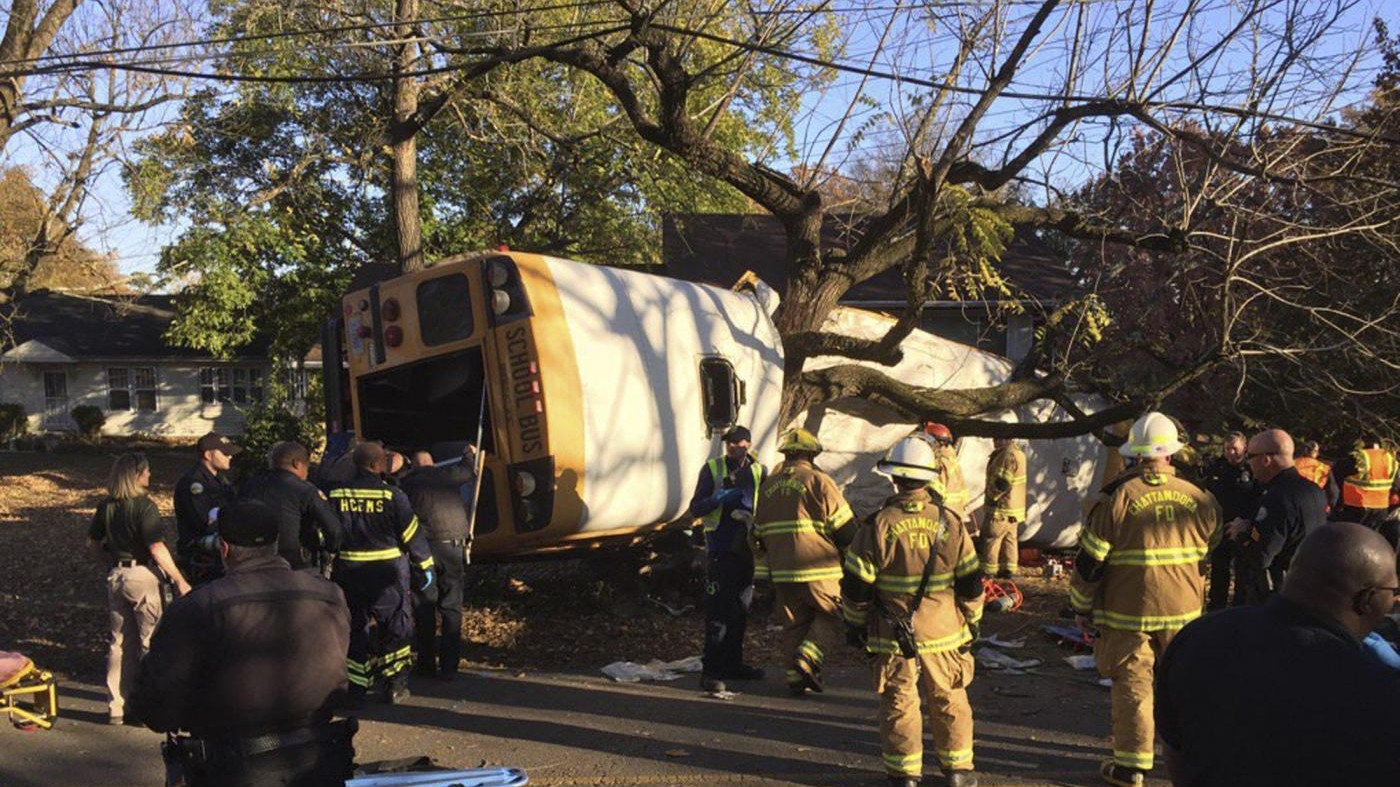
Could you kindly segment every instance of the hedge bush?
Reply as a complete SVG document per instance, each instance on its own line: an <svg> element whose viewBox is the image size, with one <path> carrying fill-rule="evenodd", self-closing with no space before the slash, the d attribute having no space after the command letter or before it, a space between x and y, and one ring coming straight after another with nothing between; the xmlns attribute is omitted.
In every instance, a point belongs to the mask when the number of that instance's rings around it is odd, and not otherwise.
<svg viewBox="0 0 1400 787"><path fill-rule="evenodd" d="M81 435L88 439L96 439L100 434L106 419L105 413L98 407L91 405L80 405L73 408L70 413L78 428Z"/></svg>
<svg viewBox="0 0 1400 787"><path fill-rule="evenodd" d="M28 430L27 414L23 405L18 403L0 403L0 440L7 440L25 435Z"/></svg>

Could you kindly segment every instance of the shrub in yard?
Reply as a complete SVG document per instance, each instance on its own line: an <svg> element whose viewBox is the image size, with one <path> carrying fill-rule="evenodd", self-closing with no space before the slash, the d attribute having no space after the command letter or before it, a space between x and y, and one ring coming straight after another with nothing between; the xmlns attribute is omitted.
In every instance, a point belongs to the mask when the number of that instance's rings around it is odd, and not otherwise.
<svg viewBox="0 0 1400 787"><path fill-rule="evenodd" d="M18 403L0 403L0 440L7 440L24 435L28 429L27 415L24 406Z"/></svg>
<svg viewBox="0 0 1400 787"><path fill-rule="evenodd" d="M73 408L70 413L82 436L89 439L94 439L98 437L105 422L105 415L101 409L92 405L80 405Z"/></svg>
<svg viewBox="0 0 1400 787"><path fill-rule="evenodd" d="M307 447L313 453L317 450L323 435L322 417L318 408L296 408L285 389L278 385L271 385L267 399L244 410L245 422L244 433L238 441L245 450L234 459L234 479L241 481L266 466L266 454L274 444L284 441L295 441Z"/></svg>

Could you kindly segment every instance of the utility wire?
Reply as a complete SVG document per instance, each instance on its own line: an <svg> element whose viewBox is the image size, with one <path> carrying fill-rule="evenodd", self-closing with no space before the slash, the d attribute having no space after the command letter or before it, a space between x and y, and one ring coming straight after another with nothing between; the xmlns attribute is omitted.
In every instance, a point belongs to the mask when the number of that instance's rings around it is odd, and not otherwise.
<svg viewBox="0 0 1400 787"><path fill-rule="evenodd" d="M168 49L186 48L219 44L234 44L243 42L309 36L323 36L336 33L364 31L394 27L458 21L470 21L556 10L575 10L614 4L609 0L578 0L569 3L496 11L481 11L436 17L417 18L409 20L357 24L323 28L290 30L271 33L221 37L171 43L138 45L86 52L48 54L31 58L7 60L0 64L5 66L61 60L139 53Z"/></svg>

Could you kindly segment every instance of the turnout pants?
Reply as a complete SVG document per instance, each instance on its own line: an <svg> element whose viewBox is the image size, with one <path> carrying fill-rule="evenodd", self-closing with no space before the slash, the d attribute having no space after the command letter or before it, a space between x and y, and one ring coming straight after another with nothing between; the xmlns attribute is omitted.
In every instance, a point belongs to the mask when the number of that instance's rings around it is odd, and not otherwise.
<svg viewBox="0 0 1400 787"><path fill-rule="evenodd" d="M134 684L140 661L149 648L151 638L162 613L162 603L158 577L149 568L140 565L114 567L107 576L110 636L106 682L109 695L109 714L114 717L123 717L126 697Z"/></svg>
<svg viewBox="0 0 1400 787"><path fill-rule="evenodd" d="M788 660L785 676L789 687L804 685L804 676L817 686L821 686L821 671L824 660L824 650L842 641L844 636L841 615L839 579L773 583L782 627L780 647Z"/></svg>
<svg viewBox="0 0 1400 787"><path fill-rule="evenodd" d="M705 615L705 628L702 661L704 674L722 677L732 673L743 664L743 640L746 633L749 590L753 583L754 571L753 557L747 553L741 554L726 550L708 552L707 578L703 607Z"/></svg>
<svg viewBox="0 0 1400 787"><path fill-rule="evenodd" d="M1170 629L1147 632L1127 631L1102 627L1094 648L1096 665L1101 676L1112 679L1110 692L1113 748L1113 761L1120 766L1146 771L1154 766L1154 671L1156 662L1179 629Z"/></svg>
<svg viewBox="0 0 1400 787"><path fill-rule="evenodd" d="M416 671L423 674L455 674L460 667L462 611L465 575L464 540L434 540L429 542L434 562L435 581L426 591L413 591L417 657ZM438 631L439 618L441 622L440 635Z"/></svg>
<svg viewBox="0 0 1400 787"><path fill-rule="evenodd" d="M407 558L401 556L393 559L361 562L337 561L332 578L343 590L350 613L350 639L347 657L348 676L352 691L368 691L379 678L393 680L409 666L412 656L409 643L413 633Z"/></svg>
<svg viewBox="0 0 1400 787"><path fill-rule="evenodd" d="M1018 572L1018 546L1019 522L1004 515L995 514L989 517L983 531L981 558L982 570L987 576L1014 575Z"/></svg>
<svg viewBox="0 0 1400 787"><path fill-rule="evenodd" d="M892 776L921 778L923 771L923 732L921 714L921 694L928 702L930 726L937 758L944 772L973 769L973 716L966 689L974 677L974 661L970 651L950 650L936 653L921 654L915 659L908 659L896 654L880 654L874 664L876 690L880 697L880 741L885 771Z"/></svg>

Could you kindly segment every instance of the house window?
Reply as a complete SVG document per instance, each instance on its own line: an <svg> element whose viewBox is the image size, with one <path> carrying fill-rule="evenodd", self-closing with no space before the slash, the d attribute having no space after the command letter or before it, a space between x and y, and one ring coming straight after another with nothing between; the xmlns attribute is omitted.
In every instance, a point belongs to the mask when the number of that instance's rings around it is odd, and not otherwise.
<svg viewBox="0 0 1400 787"><path fill-rule="evenodd" d="M706 425L711 433L727 429L737 423L741 396L738 382L733 366L728 360L718 357L708 357L700 361L700 368L702 401Z"/></svg>
<svg viewBox="0 0 1400 787"><path fill-rule="evenodd" d="M109 411L132 411L154 412L157 408L157 389L155 369L151 367L112 367L107 369L108 407Z"/></svg>
<svg viewBox="0 0 1400 787"><path fill-rule="evenodd" d="M225 402L237 404L248 404L261 402L264 396L263 381L263 370L258 368L238 367L204 367L199 370L200 393L201 403L212 404L216 402Z"/></svg>

